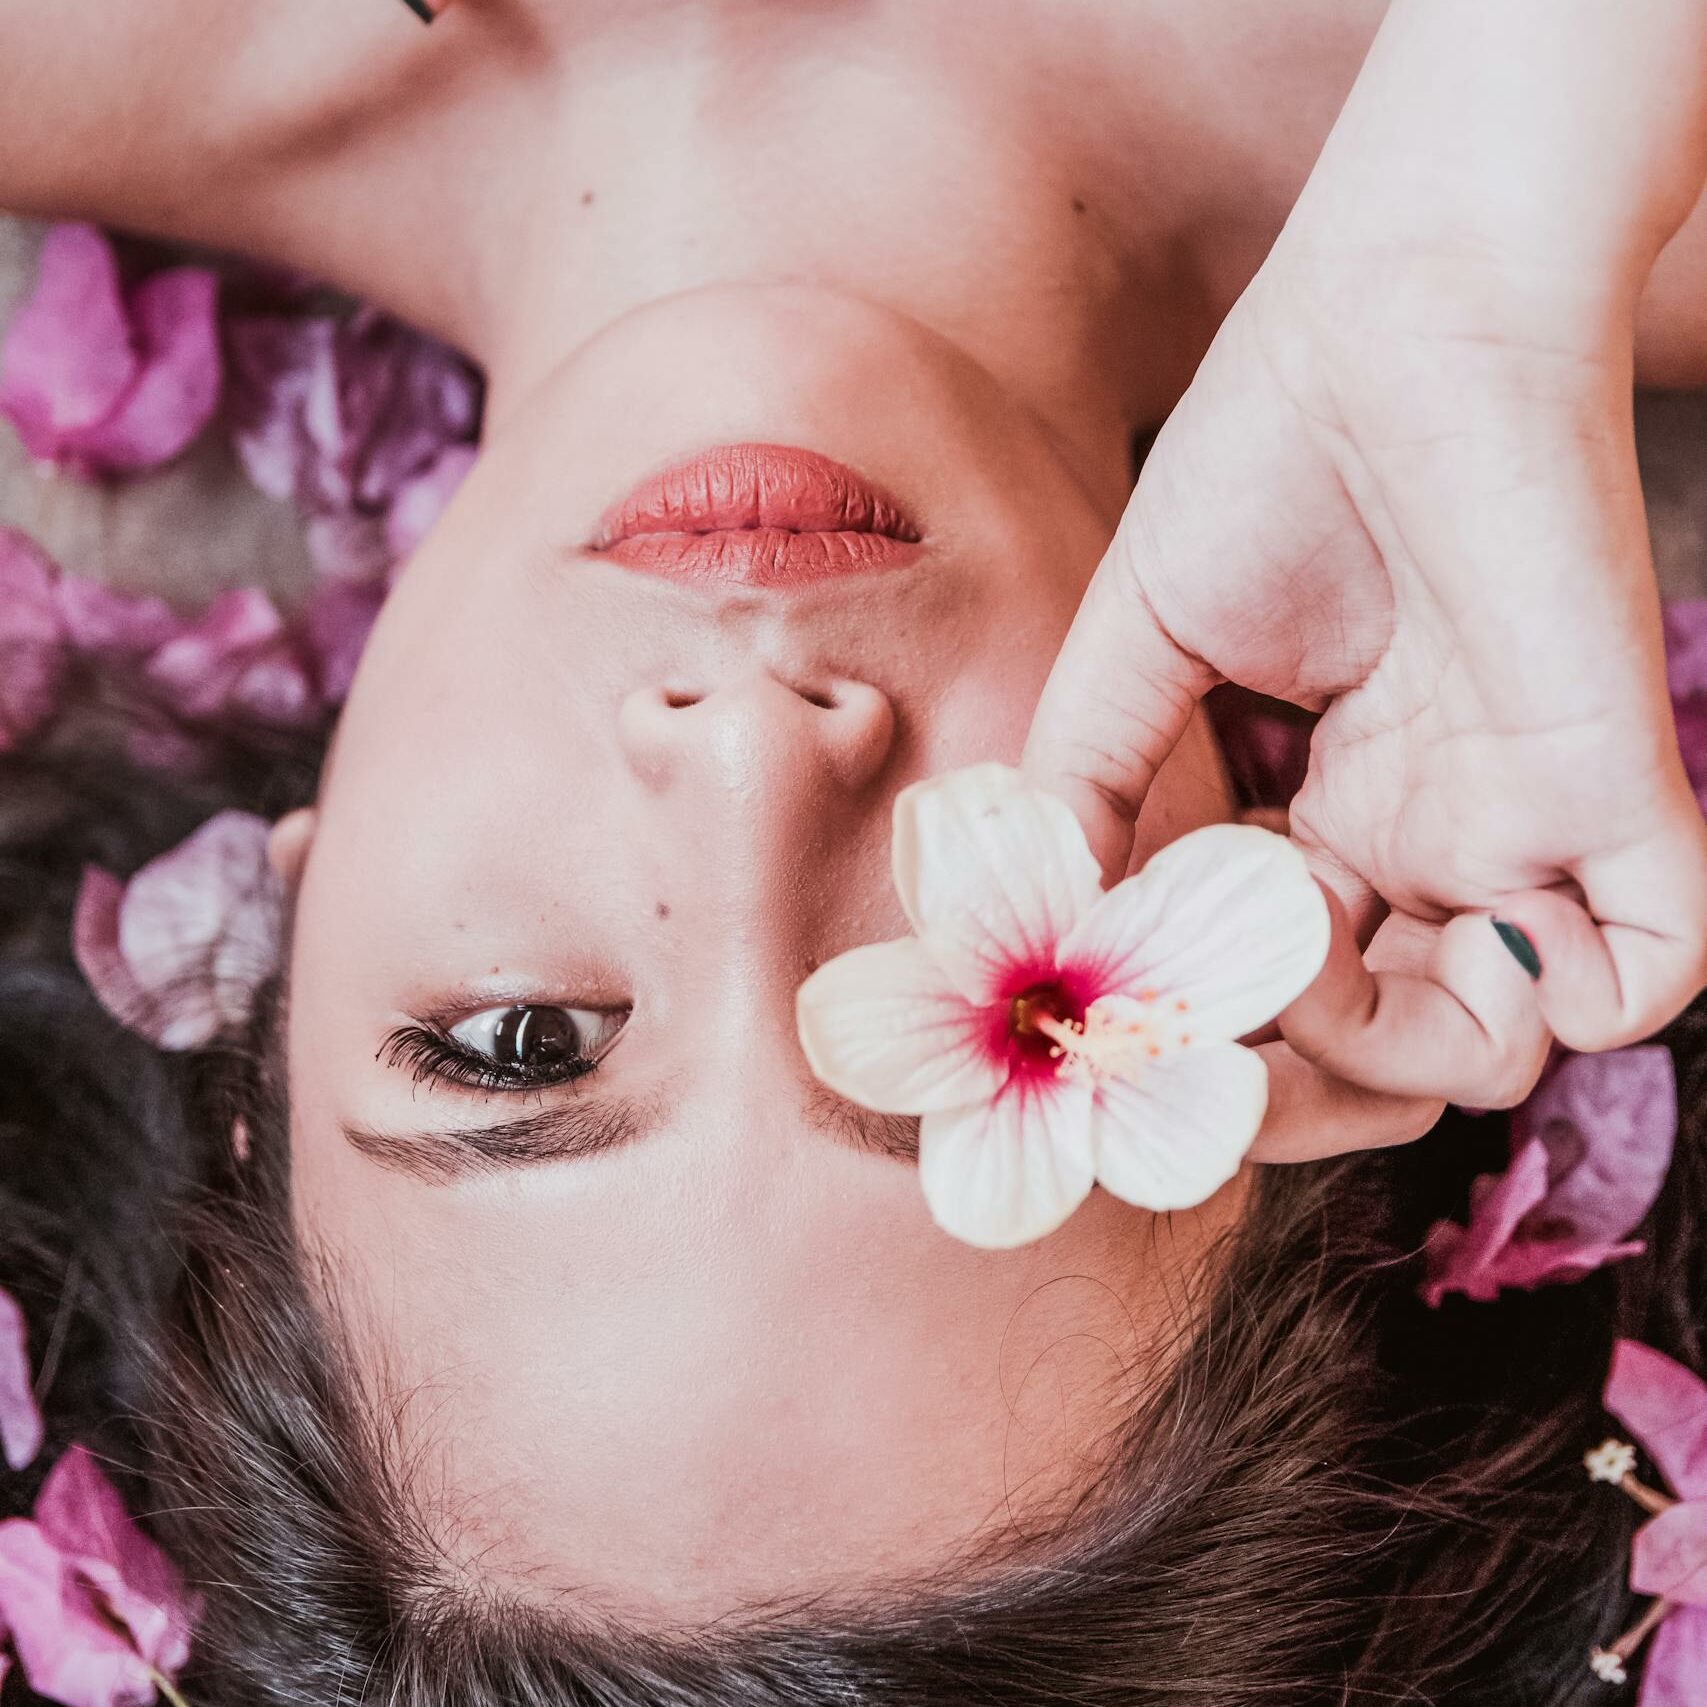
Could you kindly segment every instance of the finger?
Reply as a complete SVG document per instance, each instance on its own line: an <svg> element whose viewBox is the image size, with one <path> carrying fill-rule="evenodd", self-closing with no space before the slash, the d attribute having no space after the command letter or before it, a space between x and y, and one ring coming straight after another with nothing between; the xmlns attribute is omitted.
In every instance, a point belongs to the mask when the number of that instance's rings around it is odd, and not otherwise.
<svg viewBox="0 0 1707 1707"><path fill-rule="evenodd" d="M1552 1031L1569 1049L1595 1051L1619 1047L1652 1034L1679 1013L1707 985L1707 830L1691 805L1690 821L1668 835L1583 864L1577 874L1587 906L1558 890L1533 891L1503 899L1497 911L1513 960L1532 976L1539 1007Z"/></svg>
<svg viewBox="0 0 1707 1707"><path fill-rule="evenodd" d="M1332 935L1325 967L1307 991L1277 1017L1281 1036L1303 1059L1336 1076L1375 1091L1490 1108L1511 1106L1526 1096L1539 1076L1551 1039L1530 978L1512 957L1484 914L1462 914L1440 928L1396 915L1382 925L1369 949L1375 971L1360 952L1348 917L1331 894ZM1397 962L1419 962L1410 970Z"/></svg>
<svg viewBox="0 0 1707 1707"><path fill-rule="evenodd" d="M1437 1098L1399 1096L1355 1085L1302 1058L1287 1043L1277 1041L1257 1049L1269 1068L1269 1104L1250 1159L1265 1163L1294 1163L1414 1141L1431 1129L1446 1106Z"/></svg>
<svg viewBox="0 0 1707 1707"><path fill-rule="evenodd" d="M1206 664L1174 644L1144 594L1139 562L1138 498L1136 494L1096 573L1043 690L1022 763L1039 784L1063 795L1078 816L1108 882L1123 877L1131 851L1134 824L1158 769L1178 742L1202 696L1216 679Z"/></svg>

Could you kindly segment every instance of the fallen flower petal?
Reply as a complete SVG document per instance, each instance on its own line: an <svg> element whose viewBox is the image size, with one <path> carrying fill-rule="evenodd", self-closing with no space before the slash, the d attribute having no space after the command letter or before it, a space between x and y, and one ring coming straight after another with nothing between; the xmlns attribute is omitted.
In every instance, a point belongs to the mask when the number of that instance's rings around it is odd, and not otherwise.
<svg viewBox="0 0 1707 1707"><path fill-rule="evenodd" d="M126 661L144 657L169 641L182 625L174 610L160 598L126 593L77 575L61 575L55 595L69 646L78 654L108 661Z"/></svg>
<svg viewBox="0 0 1707 1707"><path fill-rule="evenodd" d="M249 719L279 728L308 727L325 712L298 642L266 594L255 588L237 588L216 598L199 617L158 648L146 665L146 678L162 700L178 716L197 724Z"/></svg>
<svg viewBox="0 0 1707 1707"><path fill-rule="evenodd" d="M15 1519L0 1523L0 1621L7 1630L26 1680L37 1694L68 1707L145 1707L157 1698L156 1683L147 1662L107 1615L94 1590L33 1521Z"/></svg>
<svg viewBox="0 0 1707 1707"><path fill-rule="evenodd" d="M99 868L86 869L75 912L73 945L77 961L102 1005L125 1025L167 1050L194 1049L246 1021L256 992L276 968L282 924L282 889L265 856L269 825L248 813L229 811L215 816L183 843L141 869L126 886Z"/></svg>
<svg viewBox="0 0 1707 1707"><path fill-rule="evenodd" d="M816 1076L845 1097L885 1113L921 1115L921 1178L931 1213L946 1230L970 1243L1002 1248L1046 1235L1099 1183L1127 1201L1160 1211L1202 1202L1235 1172L1260 1124L1266 1102L1266 1067L1235 1039L1265 1022L1307 987L1326 957L1328 909L1301 856L1286 840L1250 826L1209 825L1161 851L1138 874L1104 894L1083 832L1065 805L1003 766L981 765L906 789L896 802L893 856L897 890L917 937L857 949L824 965L800 987L797 1015L802 1047Z"/></svg>
<svg viewBox="0 0 1707 1707"><path fill-rule="evenodd" d="M49 559L18 531L0 528L0 753L18 747L47 723L57 707L68 663L65 623L57 601L57 571Z"/></svg>
<svg viewBox="0 0 1707 1707"><path fill-rule="evenodd" d="M28 1350L28 1331L24 1314L11 1295L0 1288L0 1443L6 1464L15 1472L26 1468L38 1455L44 1439L43 1420L34 1394Z"/></svg>
<svg viewBox="0 0 1707 1707"><path fill-rule="evenodd" d="M215 412L220 386L216 275L203 268L179 268L153 275L126 291L111 244L91 225L55 226L43 243L35 292L12 321L0 350L0 411L12 422L32 457L84 475L134 471L175 458L197 437Z"/></svg>
<svg viewBox="0 0 1707 1707"><path fill-rule="evenodd" d="M35 1520L48 1540L114 1616L128 1629L139 1655L155 1669L170 1676L181 1669L188 1657L195 1609L169 1559L130 1517L118 1492L86 1450L74 1445L52 1468L36 1501Z"/></svg>

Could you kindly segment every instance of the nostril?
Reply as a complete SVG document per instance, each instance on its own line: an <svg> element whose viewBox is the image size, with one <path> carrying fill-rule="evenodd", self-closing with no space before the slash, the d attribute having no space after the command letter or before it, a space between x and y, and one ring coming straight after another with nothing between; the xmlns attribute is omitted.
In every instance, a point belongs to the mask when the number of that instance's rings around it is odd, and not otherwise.
<svg viewBox="0 0 1707 1707"><path fill-rule="evenodd" d="M691 708L701 703L703 696L692 692L668 690L663 696L665 705L670 709L675 710Z"/></svg>
<svg viewBox="0 0 1707 1707"><path fill-rule="evenodd" d="M831 711L838 709L839 701L833 693L808 690L800 692L800 697L808 704L822 710Z"/></svg>

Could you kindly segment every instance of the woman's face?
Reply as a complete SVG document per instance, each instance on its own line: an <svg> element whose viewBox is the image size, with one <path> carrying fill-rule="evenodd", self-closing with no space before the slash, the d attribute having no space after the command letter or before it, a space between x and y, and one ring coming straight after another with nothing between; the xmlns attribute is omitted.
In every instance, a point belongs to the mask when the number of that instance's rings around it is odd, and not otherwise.
<svg viewBox="0 0 1707 1707"><path fill-rule="evenodd" d="M306 1245L320 1251L378 1386L406 1394L417 1488L455 1555L490 1578L623 1611L687 1617L919 1571L1000 1530L1028 1533L1049 1503L1082 1484L1169 1329L1178 1273L1227 1220L1239 1190L1169 1225L1098 1194L1050 1240L999 1255L958 1246L928 1220L911 1160L912 1125L844 1105L812 1080L795 1039L795 989L829 956L906 930L887 875L891 802L907 782L980 759L1015 759L1046 671L1115 520L1087 496L1041 426L952 345L885 310L813 290L778 288L679 297L615 324L498 428L471 479L388 603L345 713L298 894L288 1036L296 1216ZM608 512L651 475L715 446L792 446L847 465L893 502L888 539L790 541L755 560L740 541L660 548L665 574L590 548ZM1199 732L1164 771L1141 828L1146 849L1227 811L1217 759ZM453 1083L412 1028L551 1069L581 1050L598 1064L571 1082L498 1087ZM856 571L767 584L818 550L882 559Z"/></svg>

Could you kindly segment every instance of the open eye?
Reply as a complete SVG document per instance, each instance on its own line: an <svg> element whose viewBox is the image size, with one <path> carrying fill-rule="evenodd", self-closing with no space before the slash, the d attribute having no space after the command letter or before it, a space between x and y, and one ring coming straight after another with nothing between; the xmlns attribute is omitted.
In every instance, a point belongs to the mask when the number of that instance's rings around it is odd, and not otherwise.
<svg viewBox="0 0 1707 1707"><path fill-rule="evenodd" d="M535 1082L570 1075L595 1063L614 1041L627 1017L625 1013L539 1005L513 1005L482 1011L448 1028L448 1036L460 1048L486 1059L498 1073Z"/></svg>
<svg viewBox="0 0 1707 1707"><path fill-rule="evenodd" d="M480 1011L452 1024L408 1025L392 1033L379 1053L388 1064L411 1072L417 1083L434 1078L473 1088L500 1091L546 1087L586 1076L612 1047L628 1018L628 1010L592 1010L545 1004L514 1003Z"/></svg>

